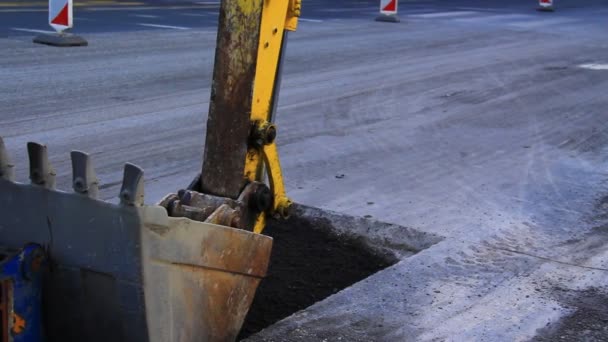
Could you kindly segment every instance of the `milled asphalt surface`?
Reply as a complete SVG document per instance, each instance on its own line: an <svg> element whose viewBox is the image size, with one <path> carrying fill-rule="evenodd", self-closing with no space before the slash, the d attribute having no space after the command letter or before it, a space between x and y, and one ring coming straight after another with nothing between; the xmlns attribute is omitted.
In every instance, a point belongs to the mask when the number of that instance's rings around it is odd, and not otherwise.
<svg viewBox="0 0 608 342"><path fill-rule="evenodd" d="M401 25L373 22L374 12L365 17L327 19L320 22L302 22L298 32L291 34L278 115L278 142L289 195L299 203L357 216L365 216L444 237L442 241L251 337L252 341L513 341L570 338L600 341L608 339L601 323L605 320L608 276L608 197L607 168L608 70L589 70L580 65L608 63L608 44L603 20L608 8L592 1L550 14L538 13L519 0L512 7L479 10L480 1L459 1L456 9L429 4L427 11L403 15ZM60 49L31 45L31 37L18 35L0 40L0 131L15 161L19 181L27 181L26 141L47 143L58 175L58 188L70 189L69 150L90 151L103 186L101 197L110 200L118 195L124 161L145 168L147 203L153 203L166 193L186 186L200 167L216 30L211 28L90 34L88 48ZM585 311L596 301L599 309L585 315Z"/></svg>

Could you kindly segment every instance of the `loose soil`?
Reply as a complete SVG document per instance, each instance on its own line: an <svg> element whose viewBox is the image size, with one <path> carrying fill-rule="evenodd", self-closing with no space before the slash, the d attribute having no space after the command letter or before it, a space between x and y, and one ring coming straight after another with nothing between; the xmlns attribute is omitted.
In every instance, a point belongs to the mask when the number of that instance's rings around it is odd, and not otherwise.
<svg viewBox="0 0 608 342"><path fill-rule="evenodd" d="M608 291L596 288L592 288L584 291L572 291L561 289L556 289L555 292L563 303L574 310L572 314L568 315L556 324L548 326L540 331L538 335L531 341L538 342L561 341L580 341L591 342L608 341Z"/></svg>
<svg viewBox="0 0 608 342"><path fill-rule="evenodd" d="M338 235L328 219L318 219L311 220L305 217L293 217L286 221L270 221L263 233L274 238L274 242L268 276L261 282L238 339L244 338L357 282L393 264L397 261L394 257L385 255L370 249L361 240L351 236Z"/></svg>

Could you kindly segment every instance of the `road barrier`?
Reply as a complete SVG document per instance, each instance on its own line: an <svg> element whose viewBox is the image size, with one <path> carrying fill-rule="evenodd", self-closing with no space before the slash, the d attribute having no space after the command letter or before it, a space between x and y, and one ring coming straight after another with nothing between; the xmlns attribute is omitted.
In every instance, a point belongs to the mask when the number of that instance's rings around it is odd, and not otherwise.
<svg viewBox="0 0 608 342"><path fill-rule="evenodd" d="M380 0L380 15L374 20L385 22L401 22L397 14L398 4L398 0Z"/></svg>
<svg viewBox="0 0 608 342"><path fill-rule="evenodd" d="M539 0L539 7L536 9L539 11L543 11L550 12L554 11L553 2L553 0Z"/></svg>
<svg viewBox="0 0 608 342"><path fill-rule="evenodd" d="M38 43L47 45L64 47L71 46L85 46L89 43L84 39L82 37L67 33L73 26L73 0L49 0L49 25L58 32L55 34L46 34L40 35L34 38L34 43Z"/></svg>
<svg viewBox="0 0 608 342"><path fill-rule="evenodd" d="M49 22L50 26L54 28L58 32L62 32L73 27L73 0L49 0Z"/></svg>

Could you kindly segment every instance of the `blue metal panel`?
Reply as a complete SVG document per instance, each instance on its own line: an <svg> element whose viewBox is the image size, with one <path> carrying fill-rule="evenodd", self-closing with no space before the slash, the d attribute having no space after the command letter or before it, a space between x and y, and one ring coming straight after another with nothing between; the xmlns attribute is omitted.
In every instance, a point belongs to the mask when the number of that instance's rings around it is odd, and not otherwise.
<svg viewBox="0 0 608 342"><path fill-rule="evenodd" d="M29 244L19 250L10 250L0 247L0 252L3 256L0 261L0 281L9 285L4 287L7 291L2 296L6 304L8 320L2 330L9 334L9 341L18 342L44 342L42 326L42 308L41 301L43 272L46 266L46 260L44 251L39 245Z"/></svg>

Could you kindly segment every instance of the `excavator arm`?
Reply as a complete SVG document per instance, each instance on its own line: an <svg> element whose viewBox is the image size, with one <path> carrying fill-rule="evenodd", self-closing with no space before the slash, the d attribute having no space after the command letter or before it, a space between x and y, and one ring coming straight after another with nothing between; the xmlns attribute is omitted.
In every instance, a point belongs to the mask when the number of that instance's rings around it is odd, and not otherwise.
<svg viewBox="0 0 608 342"><path fill-rule="evenodd" d="M173 216L181 216L261 233L265 225L267 214L285 218L289 216L291 201L286 196L276 144L277 128L273 121L277 103L282 62L287 39L287 31L296 29L301 6L300 0L275 0L257 1L240 0L222 2L220 13L214 72L203 159L202 172L188 189L167 196L160 203ZM269 187L264 182L267 175Z"/></svg>

